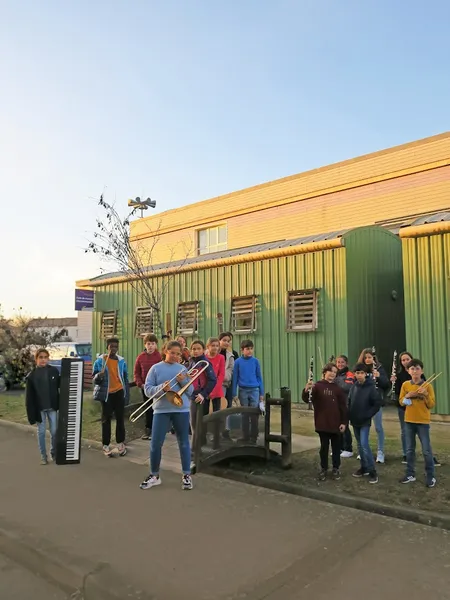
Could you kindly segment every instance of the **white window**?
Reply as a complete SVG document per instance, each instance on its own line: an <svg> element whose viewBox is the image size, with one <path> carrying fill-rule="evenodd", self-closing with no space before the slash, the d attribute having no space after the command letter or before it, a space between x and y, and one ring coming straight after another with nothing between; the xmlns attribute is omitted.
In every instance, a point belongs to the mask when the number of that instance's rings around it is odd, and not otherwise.
<svg viewBox="0 0 450 600"><path fill-rule="evenodd" d="M297 290L288 292L287 297L286 320L286 325L287 331L313 331L317 329L317 290Z"/></svg>
<svg viewBox="0 0 450 600"><path fill-rule="evenodd" d="M154 314L153 310L149 307L136 307L135 328L135 337L141 337L147 334L155 332L155 325Z"/></svg>
<svg viewBox="0 0 450 600"><path fill-rule="evenodd" d="M198 304L197 300L192 302L188 302L178 303L177 312L177 325L176 327L177 335L190 336L198 334Z"/></svg>
<svg viewBox="0 0 450 600"><path fill-rule="evenodd" d="M102 338L105 339L115 336L117 332L117 311L107 311L102 313Z"/></svg>
<svg viewBox="0 0 450 600"><path fill-rule="evenodd" d="M198 254L201 255L221 251L227 249L227 225L222 225L198 231Z"/></svg>
<svg viewBox="0 0 450 600"><path fill-rule="evenodd" d="M231 298L231 311L230 328L232 332L241 333L254 332L256 329L256 296L246 296L242 297Z"/></svg>

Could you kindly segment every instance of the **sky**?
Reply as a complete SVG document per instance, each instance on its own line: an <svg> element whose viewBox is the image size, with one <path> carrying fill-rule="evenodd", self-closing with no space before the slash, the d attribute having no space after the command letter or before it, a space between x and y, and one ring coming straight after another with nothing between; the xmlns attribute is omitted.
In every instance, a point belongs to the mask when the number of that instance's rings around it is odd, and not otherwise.
<svg viewBox="0 0 450 600"><path fill-rule="evenodd" d="M0 180L1 234L0 306L7 316L21 309L30 316L74 316L74 282L101 273L97 257L84 253L98 213L96 198L102 193L125 214L128 197L149 196L157 201L155 213L449 130L450 1L380 0L163 0L0 0Z"/></svg>

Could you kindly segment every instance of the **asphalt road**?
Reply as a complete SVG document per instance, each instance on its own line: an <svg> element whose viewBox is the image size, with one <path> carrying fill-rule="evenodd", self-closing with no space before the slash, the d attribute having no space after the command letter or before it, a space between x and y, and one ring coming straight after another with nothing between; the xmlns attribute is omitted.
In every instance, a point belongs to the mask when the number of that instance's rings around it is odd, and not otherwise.
<svg viewBox="0 0 450 600"><path fill-rule="evenodd" d="M35 436L0 424L0 598L11 600L56 600L67 598L82 600L124 599L159 600L295 600L302 597L311 600L345 600L362 596L366 600L399 600L441 600L449 597L450 565L449 536L446 532L203 475L196 476L193 492L180 491L180 478L175 473L162 473L163 486L142 492L137 486L146 473L141 466L120 458L107 459L96 451L84 451L81 466L40 466Z"/></svg>

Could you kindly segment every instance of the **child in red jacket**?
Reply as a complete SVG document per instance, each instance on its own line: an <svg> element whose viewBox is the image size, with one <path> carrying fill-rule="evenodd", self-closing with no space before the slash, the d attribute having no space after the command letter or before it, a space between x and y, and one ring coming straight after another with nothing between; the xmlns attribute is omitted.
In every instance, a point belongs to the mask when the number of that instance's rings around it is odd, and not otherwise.
<svg viewBox="0 0 450 600"><path fill-rule="evenodd" d="M323 379L315 383L308 382L303 390L302 398L305 403L309 403L309 391L312 386L312 401L314 408L315 429L319 436L321 444L320 451L321 470L319 474L319 480L325 480L328 472L328 456L330 442L332 449L332 462L333 466L332 477L336 480L340 479L340 436L345 430L348 420L347 400L344 392L335 382L337 368L335 364L329 363L322 368Z"/></svg>
<svg viewBox="0 0 450 600"><path fill-rule="evenodd" d="M204 404L204 414L209 414L209 399L211 400L213 409L213 413L221 409L221 400L224 395L223 385L225 374L225 358L220 352L220 342L218 338L210 337L207 342L207 350L206 355L213 367L217 380L216 384L209 397Z"/></svg>
<svg viewBox="0 0 450 600"><path fill-rule="evenodd" d="M161 362L161 355L157 349L158 339L154 334L147 334L144 338L144 343L145 349L137 357L134 368L134 380L136 384L141 390L144 403L147 399L144 390L144 386L147 375L151 367L155 364ZM151 438L153 419L153 409L151 408L145 413L146 419L146 431L142 438L142 439L147 440Z"/></svg>

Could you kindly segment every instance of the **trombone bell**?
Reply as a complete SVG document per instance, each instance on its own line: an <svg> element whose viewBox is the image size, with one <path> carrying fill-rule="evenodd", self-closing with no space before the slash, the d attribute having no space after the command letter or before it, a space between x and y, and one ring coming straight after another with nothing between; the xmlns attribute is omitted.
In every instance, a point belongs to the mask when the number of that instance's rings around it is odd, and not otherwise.
<svg viewBox="0 0 450 600"><path fill-rule="evenodd" d="M180 390L180 392L170 391L165 393L165 398L170 402L176 406L180 407L183 406L183 401L181 393L179 393L183 390Z"/></svg>

